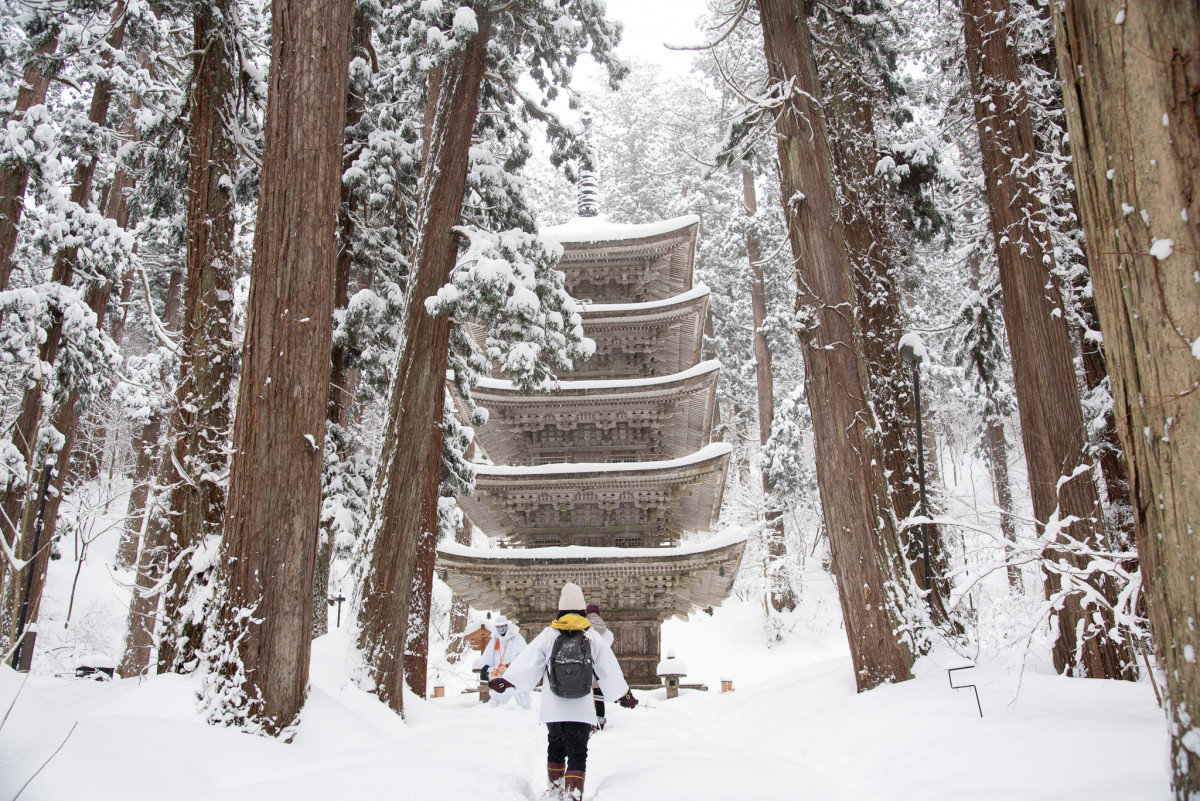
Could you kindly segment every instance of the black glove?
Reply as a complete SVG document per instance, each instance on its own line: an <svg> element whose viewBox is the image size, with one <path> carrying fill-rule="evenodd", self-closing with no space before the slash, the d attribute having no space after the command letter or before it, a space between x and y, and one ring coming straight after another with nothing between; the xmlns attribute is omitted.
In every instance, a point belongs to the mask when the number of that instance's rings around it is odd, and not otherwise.
<svg viewBox="0 0 1200 801"><path fill-rule="evenodd" d="M489 681L489 667L486 665L480 669L479 673L481 682L486 683Z"/></svg>
<svg viewBox="0 0 1200 801"><path fill-rule="evenodd" d="M493 691L502 693L511 687L516 687L512 683L505 680L504 678L499 677L490 680L488 683L489 688Z"/></svg>
<svg viewBox="0 0 1200 801"><path fill-rule="evenodd" d="M638 700L633 696L632 691L628 691L627 693L618 699L618 703L623 707L629 709L635 708L638 704Z"/></svg>

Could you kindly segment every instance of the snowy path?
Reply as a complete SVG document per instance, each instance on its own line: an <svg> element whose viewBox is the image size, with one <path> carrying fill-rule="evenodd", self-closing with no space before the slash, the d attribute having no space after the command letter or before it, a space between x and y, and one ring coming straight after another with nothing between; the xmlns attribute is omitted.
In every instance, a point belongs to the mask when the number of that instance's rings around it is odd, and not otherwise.
<svg viewBox="0 0 1200 801"><path fill-rule="evenodd" d="M610 708L610 728L592 740L585 800L593 801L1034 801L1165 801L1170 797L1166 773L1166 728L1149 685L1061 678L1022 648L995 649L966 680L978 684L985 716L981 721L970 693L949 690L943 666L961 658L947 650L921 660L915 680L857 695L835 594L827 577L808 579L802 607L785 621L785 640L767 648L760 603L732 599L714 613L663 625L663 647L675 650L689 668L689 678L714 688L665 702L662 691L638 693L645 704L634 711ZM424 702L410 697L406 722L353 684L348 631L337 631L314 642L310 697L292 745L206 726L195 711L195 680L177 676L106 683L50 678L87 649L118 654L125 604L106 566L111 555L97 550L84 573L70 629L62 625L75 571L52 569L41 636L41 673L28 679L0 666L0 717L13 708L0 730L0 801L9 801L61 745L61 749L20 795L21 801L523 801L544 789L545 732L533 712L484 706L457 691L474 679L464 665L437 664L449 697ZM737 693L717 693L722 675L734 678Z"/></svg>
<svg viewBox="0 0 1200 801"><path fill-rule="evenodd" d="M1054 799L1058 801L1161 801L1168 795L1162 761L1165 730L1147 686L1026 674L1015 705L1007 672L978 671L986 718L978 718L970 692L954 693L932 663L916 680L855 696L845 656L813 662L728 694L691 692L667 703L660 691L641 694L645 705L635 710L610 710L611 728L593 737L585 797L590 801L789 799L818 801L928 799ZM328 801L334 799L473 801L536 798L544 787L545 735L533 712L483 706L468 695L412 703L407 724L332 671L314 668L314 690L294 743L290 745L203 726L190 703L191 681L171 675L145 683L68 681L33 677L0 734L0 801L11 797L79 721L63 749L20 797L24 801L177 799L181 801ZM0 673L0 700L5 710L22 679L7 669Z"/></svg>

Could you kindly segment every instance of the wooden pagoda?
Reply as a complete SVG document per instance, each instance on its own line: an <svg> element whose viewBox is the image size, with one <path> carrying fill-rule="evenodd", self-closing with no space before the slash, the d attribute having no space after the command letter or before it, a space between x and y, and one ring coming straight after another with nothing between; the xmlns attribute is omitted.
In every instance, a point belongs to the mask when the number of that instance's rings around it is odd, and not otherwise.
<svg viewBox="0 0 1200 801"><path fill-rule="evenodd" d="M507 381L487 379L475 391L476 400L490 411L488 423L478 429L476 442L492 463L478 465L475 493L459 500L473 524L504 547L481 550L451 543L439 547L437 570L452 589L475 607L500 610L532 632L552 619L562 583L573 580L600 609L615 636L614 649L632 686L657 686L661 622L721 603L732 589L745 544L743 535L719 535L699 543L683 541L689 533L712 531L718 519L729 457L729 445L711 442L719 363L700 361L708 290L691 284L699 218L690 216L648 225L618 225L586 217L542 232L563 245L562 269L571 295L590 302L583 316L585 333L596 342L596 354L549 394L521 394Z"/></svg>

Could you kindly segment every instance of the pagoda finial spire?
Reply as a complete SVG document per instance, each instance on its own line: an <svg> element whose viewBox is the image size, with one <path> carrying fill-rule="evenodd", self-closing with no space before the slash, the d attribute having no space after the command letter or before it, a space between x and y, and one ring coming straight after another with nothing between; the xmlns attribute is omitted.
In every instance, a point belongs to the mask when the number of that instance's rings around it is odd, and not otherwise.
<svg viewBox="0 0 1200 801"><path fill-rule="evenodd" d="M578 183L578 216L584 218L595 217L599 215L599 201L598 180L595 172L585 167L580 170L580 177ZM586 145L590 161L594 163L594 151L591 146L591 132L593 124L591 112L584 110L581 115L581 119L583 126L582 136Z"/></svg>

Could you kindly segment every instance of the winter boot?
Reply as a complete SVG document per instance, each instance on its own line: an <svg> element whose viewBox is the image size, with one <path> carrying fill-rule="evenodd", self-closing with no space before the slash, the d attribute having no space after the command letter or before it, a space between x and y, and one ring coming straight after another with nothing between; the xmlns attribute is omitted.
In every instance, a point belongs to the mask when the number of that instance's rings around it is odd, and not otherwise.
<svg viewBox="0 0 1200 801"><path fill-rule="evenodd" d="M547 772L549 784L547 791L543 794L542 798L548 801L559 801L563 798L564 784L564 777L566 766L565 762L547 762Z"/></svg>
<svg viewBox="0 0 1200 801"><path fill-rule="evenodd" d="M564 797L565 801L582 801L585 776L585 771L580 771L572 770L565 773L565 788Z"/></svg>

